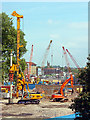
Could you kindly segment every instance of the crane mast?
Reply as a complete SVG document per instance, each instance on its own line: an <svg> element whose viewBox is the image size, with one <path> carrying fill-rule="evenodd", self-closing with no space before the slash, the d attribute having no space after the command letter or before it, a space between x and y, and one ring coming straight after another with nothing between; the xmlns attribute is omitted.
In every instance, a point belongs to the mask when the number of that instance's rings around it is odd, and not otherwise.
<svg viewBox="0 0 90 120"><path fill-rule="evenodd" d="M41 64L41 68L42 76L44 74L43 71L44 66L46 61L46 59L48 55L49 51L52 41L51 39L50 42L45 52L45 54L43 60Z"/></svg>
<svg viewBox="0 0 90 120"><path fill-rule="evenodd" d="M69 63L66 52L64 46L62 46L64 53L64 57L65 55L66 63L68 68L69 74L71 71L69 65Z"/></svg>
<svg viewBox="0 0 90 120"><path fill-rule="evenodd" d="M80 72L80 70L81 70L79 66L71 54L68 50L67 48L66 50L67 52L71 58L74 63Z"/></svg>

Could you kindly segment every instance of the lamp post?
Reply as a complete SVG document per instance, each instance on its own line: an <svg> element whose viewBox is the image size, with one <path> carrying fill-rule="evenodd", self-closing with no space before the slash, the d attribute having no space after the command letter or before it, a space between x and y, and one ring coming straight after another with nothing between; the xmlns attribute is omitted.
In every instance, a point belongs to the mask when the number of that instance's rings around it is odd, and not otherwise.
<svg viewBox="0 0 90 120"><path fill-rule="evenodd" d="M10 86L10 96L9 103L10 103L14 102L12 100L12 86L13 76L14 74L12 68L13 64L12 66L12 59L13 53L12 55L12 51L11 49L10 60L10 67L9 74Z"/></svg>

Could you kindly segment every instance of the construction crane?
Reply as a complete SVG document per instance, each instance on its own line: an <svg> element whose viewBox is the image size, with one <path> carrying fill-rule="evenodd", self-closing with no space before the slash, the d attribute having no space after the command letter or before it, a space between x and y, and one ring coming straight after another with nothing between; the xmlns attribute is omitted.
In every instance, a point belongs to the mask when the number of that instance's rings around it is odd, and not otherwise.
<svg viewBox="0 0 90 120"><path fill-rule="evenodd" d="M54 101L59 101L63 99L65 101L69 100L64 96L63 90L68 83L70 81L71 81L71 85L73 89L73 78L70 67L69 68L69 64L66 52L64 46L61 48L63 48L64 54L66 61L68 69L70 76L70 78L65 80L65 81L61 86L60 91L57 93L52 95L53 102Z"/></svg>
<svg viewBox="0 0 90 120"><path fill-rule="evenodd" d="M67 52L71 58L74 63L78 69L80 72L81 70L79 66L71 54L68 50L67 48L66 50Z"/></svg>
<svg viewBox="0 0 90 120"><path fill-rule="evenodd" d="M32 45L30 57L29 64L29 70L28 77L30 80L31 68L32 62L33 50L33 45Z"/></svg>
<svg viewBox="0 0 90 120"><path fill-rule="evenodd" d="M65 58L66 60L67 66L70 76L72 76L72 74L71 70L69 66L70 66L69 63L66 52L64 46L62 46L64 53ZM71 80L71 85L73 88L73 80Z"/></svg>
<svg viewBox="0 0 90 120"><path fill-rule="evenodd" d="M67 67L70 74L71 70L69 66L70 66L69 63L66 52L64 46L62 46L64 55L65 56Z"/></svg>
<svg viewBox="0 0 90 120"><path fill-rule="evenodd" d="M44 70L43 72L44 68L44 67L46 60L47 57L49 52L52 41L51 39L50 42L45 52L43 60L41 64L41 70L43 76L44 74Z"/></svg>

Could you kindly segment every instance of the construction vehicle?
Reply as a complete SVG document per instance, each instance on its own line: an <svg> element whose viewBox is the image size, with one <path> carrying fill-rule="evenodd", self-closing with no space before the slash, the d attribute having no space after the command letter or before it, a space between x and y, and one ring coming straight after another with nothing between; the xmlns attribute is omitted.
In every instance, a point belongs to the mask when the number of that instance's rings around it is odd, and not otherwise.
<svg viewBox="0 0 90 120"><path fill-rule="evenodd" d="M3 99L8 98L10 97L10 95L8 89L9 88L4 88L0 87L1 88L0 97L1 98L5 98Z"/></svg>
<svg viewBox="0 0 90 120"><path fill-rule="evenodd" d="M21 100L18 101L19 104L21 103L21 104L24 103L24 104L29 104L29 103L39 104L41 98L42 99L42 95L40 93L31 93L29 89L29 85L28 85L28 82L25 81L25 78L22 71L21 71L21 75L22 75L23 79L22 81L20 80L20 83L21 84L20 87L22 87L21 91L23 92L23 94ZM28 91L26 91L26 86L25 85L27 85ZM24 91L23 91L23 88L24 88ZM21 69L20 69L21 70Z"/></svg>
<svg viewBox="0 0 90 120"><path fill-rule="evenodd" d="M39 93L33 93L25 92L23 96L23 99L19 100L18 103L19 104L31 104L29 103L35 104L39 104L40 100L41 98L42 100L42 95Z"/></svg>
<svg viewBox="0 0 90 120"><path fill-rule="evenodd" d="M42 95L37 93L33 93L31 94L29 89L28 82L25 81L25 78L21 69L19 61L20 61L19 56L19 48L24 46L22 45L20 45L20 18L23 18L23 15L20 15L15 12L17 11L13 11L12 16L18 17L17 18L17 64L12 64L12 58L11 56L11 61L9 73L9 77L11 82L13 81L14 73L17 72L17 85L16 94L16 98L20 97L19 96L19 91L22 91L22 96L21 100L18 101L18 103L26 103L26 102L30 103L34 102L35 103L39 103L41 98L42 98ZM29 93L28 97L29 98L25 97L25 93L26 94ZM26 86L25 86L27 83L28 91L26 90ZM21 74L20 72L21 70ZM12 54L12 51L11 52Z"/></svg>
<svg viewBox="0 0 90 120"><path fill-rule="evenodd" d="M14 12L10 15L17 17L17 63L16 67L17 77L17 85L18 83L19 79L18 81L19 71L19 67L20 65L19 60L20 62L19 55L20 50L19 52L20 47L23 47L23 45L20 45L20 18L23 18L23 15L20 15L15 12L17 11L12 11ZM17 86L16 95L18 99L18 84ZM10 72L10 74L11 74L11 73Z"/></svg>
<svg viewBox="0 0 90 120"><path fill-rule="evenodd" d="M6 88L1 88L1 92L8 93L8 89Z"/></svg>
<svg viewBox="0 0 90 120"><path fill-rule="evenodd" d="M64 47L62 47L64 52L65 57L68 69L70 76L70 78L65 80L65 81L61 86L60 91L57 93L52 95L53 102L54 101L59 101L63 99L63 101L67 101L69 99L64 95L63 90L68 83L70 81L71 81L71 85L73 89L73 78L70 67L69 66L69 62L68 61L66 52Z"/></svg>
<svg viewBox="0 0 90 120"><path fill-rule="evenodd" d="M62 84L59 92L57 93L52 95L52 96L53 101L59 101L63 99L63 101L67 101L69 99L65 96L64 95L63 90L68 83L69 81L73 81L73 77L72 74L71 74L69 79L66 79L64 83ZM71 83L72 87L73 89L73 85Z"/></svg>
<svg viewBox="0 0 90 120"><path fill-rule="evenodd" d="M25 78L23 72L21 71L21 74L18 75L18 79L17 88L17 92L21 91L22 92L22 96L21 100L18 101L19 105L21 103L34 103L39 104L40 100L42 97L42 95L38 93L30 93L29 86L27 81L25 81ZM10 70L11 72L12 68L15 74L16 69L13 68L16 68L16 65L13 64ZM26 89L26 84L28 89L27 91ZM19 69L21 70L21 68ZM27 95L25 95L26 93ZM28 95L28 94L29 94L30 95Z"/></svg>

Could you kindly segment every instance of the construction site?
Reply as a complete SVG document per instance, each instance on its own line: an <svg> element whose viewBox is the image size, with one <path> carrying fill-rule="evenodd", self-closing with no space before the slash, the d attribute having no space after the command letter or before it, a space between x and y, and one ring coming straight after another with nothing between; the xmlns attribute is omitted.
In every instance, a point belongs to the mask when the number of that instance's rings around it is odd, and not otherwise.
<svg viewBox="0 0 90 120"><path fill-rule="evenodd" d="M31 55L28 55L30 59L26 61L25 69L23 71L20 62L20 48L23 48L23 45L21 45L20 40L20 19L23 19L23 15L19 15L16 11L13 11L11 15L16 18L17 18L17 43L16 56L15 61L16 59L16 63L13 63L13 49L10 50L10 61L9 72L8 70L9 77L8 81L3 81L3 82L0 86L0 98L1 118L32 118L43 119L54 118L60 116L68 115L70 114L74 114L74 111L68 107L73 103L74 98L76 98L83 89L82 84L81 86L78 82L78 78L76 77L81 70L86 68L80 68L80 67L69 50L62 46L63 55L65 59L66 65L65 67L56 66L52 65L53 61L53 53L51 56L51 63L48 62L47 58L51 47L53 43L53 40L49 40L48 46L46 46L46 48L44 56L42 59L41 66L38 66L36 62L35 64L33 60L32 62L34 45L31 45L30 54ZM75 64L76 68L70 68L70 64L69 59L71 59L74 64ZM45 66L46 62L48 64Z"/></svg>

